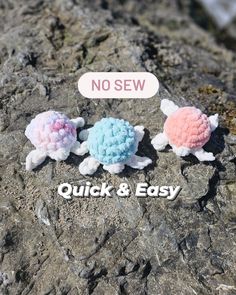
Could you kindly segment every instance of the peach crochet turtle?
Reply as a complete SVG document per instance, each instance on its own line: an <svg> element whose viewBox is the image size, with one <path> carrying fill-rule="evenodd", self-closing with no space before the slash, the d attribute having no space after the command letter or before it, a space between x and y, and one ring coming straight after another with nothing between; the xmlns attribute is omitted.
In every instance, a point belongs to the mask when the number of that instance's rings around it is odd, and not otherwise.
<svg viewBox="0 0 236 295"><path fill-rule="evenodd" d="M179 156L186 156L191 153L197 157L199 161L214 161L215 159L213 153L204 151L203 147L209 140L212 132L217 128L218 124L218 114L213 115L209 117L201 112L202 111L194 107L182 107L180 108L171 101L166 99L161 101L161 109L164 114L168 116L164 124L164 128L163 132L154 137L152 141L152 144L156 150L160 151L164 149L168 143L172 147L174 152Z"/></svg>

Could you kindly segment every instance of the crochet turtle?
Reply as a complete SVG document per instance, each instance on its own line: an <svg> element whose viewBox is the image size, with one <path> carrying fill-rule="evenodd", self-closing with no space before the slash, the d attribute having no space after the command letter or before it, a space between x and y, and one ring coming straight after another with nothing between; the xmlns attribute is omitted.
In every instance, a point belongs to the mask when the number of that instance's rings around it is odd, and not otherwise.
<svg viewBox="0 0 236 295"><path fill-rule="evenodd" d="M152 162L149 158L135 155L138 149L138 145L144 135L144 126L137 126L133 127L130 123L122 119L108 118L104 118L99 121L90 129L81 131L79 136L86 144L87 150L90 154L79 166L80 173L84 175L91 175L96 172L96 171L101 163L104 169L108 171L112 174L120 173L126 165L136 169L142 169Z"/></svg>
<svg viewBox="0 0 236 295"><path fill-rule="evenodd" d="M180 108L171 101L164 98L161 102L161 109L164 114L168 116L164 124L164 128L163 132L155 136L151 142L155 149L159 151L163 150L168 144L172 147L174 152L179 156L186 156L191 153L197 157L199 161L214 161L215 159L214 155L210 152L206 152L203 147L209 140L212 132L217 128L218 124L218 114L213 115L209 117L201 112L202 111L194 107L182 107Z"/></svg>
<svg viewBox="0 0 236 295"><path fill-rule="evenodd" d="M25 136L29 139L36 149L30 152L26 158L26 170L31 171L39 165L45 160L47 156L57 161L65 160L71 152L77 155L83 155L86 151L83 144L80 144L77 140L77 135L76 128L84 126L84 119L80 117L71 120L65 115L59 112L53 111L47 111L37 115L30 123L27 127L25 131Z"/></svg>

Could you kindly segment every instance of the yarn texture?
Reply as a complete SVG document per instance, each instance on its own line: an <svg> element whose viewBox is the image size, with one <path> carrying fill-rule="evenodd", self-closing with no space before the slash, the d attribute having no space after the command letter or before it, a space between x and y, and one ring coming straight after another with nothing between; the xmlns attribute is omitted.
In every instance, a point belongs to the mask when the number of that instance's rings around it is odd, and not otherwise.
<svg viewBox="0 0 236 295"><path fill-rule="evenodd" d="M108 118L104 118L96 123L89 132L88 141L88 148L91 156L92 156L100 162L107 165L113 164L125 161L131 157L136 151L137 145L136 147L135 132L134 127L128 122L122 119Z"/></svg>
<svg viewBox="0 0 236 295"><path fill-rule="evenodd" d="M76 127L74 123L70 121L68 117L61 113L53 111L47 111L37 115L30 123L27 127L25 133L26 136L37 149L46 152L56 151L59 149L69 149L75 144L76 140Z"/></svg>
<svg viewBox="0 0 236 295"><path fill-rule="evenodd" d="M26 170L31 171L44 162L47 156L56 161L61 161L66 160L71 152L79 156L84 155L87 151L86 146L77 141L77 135L76 128L83 127L85 123L83 118L79 117L70 120L67 116L59 112L53 111L47 111L37 115L30 123L26 128L25 133L26 137L31 141L35 148L35 150L33 150L27 155L25 164Z"/></svg>
<svg viewBox="0 0 236 295"><path fill-rule="evenodd" d="M188 148L195 149L203 147L210 138L211 132L210 122L207 115L203 114L200 110L194 107L182 107L170 115L166 120L164 127L164 131L168 138L171 145L175 145L177 147L184 147Z"/></svg>
<svg viewBox="0 0 236 295"><path fill-rule="evenodd" d="M168 144L172 147L174 153L178 156L183 157L192 154L197 157L198 161L214 161L215 157L213 153L205 151L203 147L209 140L212 132L217 128L219 121L218 114L215 114L208 117L204 114L198 109L194 107L179 107L173 102L167 99L162 99L160 107L162 111L167 117L167 118L164 124L164 130L153 138L151 142L153 146L156 150L161 151L165 149Z"/></svg>

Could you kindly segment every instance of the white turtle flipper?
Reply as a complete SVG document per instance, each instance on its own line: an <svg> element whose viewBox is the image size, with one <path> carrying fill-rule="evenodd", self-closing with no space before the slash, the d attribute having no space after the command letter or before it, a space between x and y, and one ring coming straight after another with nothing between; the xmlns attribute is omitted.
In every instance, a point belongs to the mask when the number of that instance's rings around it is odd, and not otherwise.
<svg viewBox="0 0 236 295"><path fill-rule="evenodd" d="M154 137L151 142L151 143L156 150L159 151L164 150L168 143L168 139L166 135L164 133L160 133Z"/></svg>
<svg viewBox="0 0 236 295"><path fill-rule="evenodd" d="M90 127L89 129L85 129L80 132L79 135L79 139L83 141L86 141L88 138Z"/></svg>
<svg viewBox="0 0 236 295"><path fill-rule="evenodd" d="M56 160L57 161L61 161L66 160L70 153L70 150L69 149L61 148L61 149L56 150L58 151L50 151L52 152L48 153L48 156L52 159Z"/></svg>
<svg viewBox="0 0 236 295"><path fill-rule="evenodd" d="M172 146L173 150L176 154L178 156L183 157L189 155L191 153L191 149L186 147L177 147L173 145Z"/></svg>
<svg viewBox="0 0 236 295"><path fill-rule="evenodd" d="M214 161L215 159L214 155L212 154L214 153L204 151L204 149L197 149L199 150L191 151L191 153L197 157L199 161Z"/></svg>
<svg viewBox="0 0 236 295"><path fill-rule="evenodd" d="M138 146L140 141L142 141L143 138L145 133L144 130L144 126L138 125L134 127L135 131L135 147L136 145L135 152L139 151L138 150Z"/></svg>
<svg viewBox="0 0 236 295"><path fill-rule="evenodd" d="M135 155L133 155L130 159L125 162L125 164L131 167L132 168L141 170L142 169L152 163L152 160L150 158L146 157L142 157Z"/></svg>
<svg viewBox="0 0 236 295"><path fill-rule="evenodd" d="M112 174L117 174L121 172L122 172L125 167L124 163L115 163L117 164L103 165L103 168Z"/></svg>
<svg viewBox="0 0 236 295"><path fill-rule="evenodd" d="M81 156L87 153L88 152L87 143L86 141L81 143L81 145L77 140L73 146L72 145L71 152L79 156Z"/></svg>
<svg viewBox="0 0 236 295"><path fill-rule="evenodd" d="M81 117L79 117L77 118L69 120L74 123L76 127L76 128L83 127L85 124L85 120Z"/></svg>
<svg viewBox="0 0 236 295"><path fill-rule="evenodd" d="M216 114L214 115L213 115L209 117L208 118L210 122L211 131L213 132L218 126L219 120L219 116L220 115Z"/></svg>
<svg viewBox="0 0 236 295"><path fill-rule="evenodd" d="M179 109L179 107L171 101L167 99L163 99L161 102L161 104L160 108L163 113L167 116L169 116L177 110Z"/></svg>
<svg viewBox="0 0 236 295"><path fill-rule="evenodd" d="M39 150L33 150L27 155L26 160L26 170L31 171L35 168L42 163L43 163L47 156L47 154L46 153Z"/></svg>
<svg viewBox="0 0 236 295"><path fill-rule="evenodd" d="M141 141L142 141L143 138L145 133L144 130L144 126L138 125L134 127L135 131L135 136L138 143Z"/></svg>
<svg viewBox="0 0 236 295"><path fill-rule="evenodd" d="M82 175L90 175L94 174L97 170L100 164L100 162L96 160L96 159L90 156L84 159L79 166L79 170Z"/></svg>

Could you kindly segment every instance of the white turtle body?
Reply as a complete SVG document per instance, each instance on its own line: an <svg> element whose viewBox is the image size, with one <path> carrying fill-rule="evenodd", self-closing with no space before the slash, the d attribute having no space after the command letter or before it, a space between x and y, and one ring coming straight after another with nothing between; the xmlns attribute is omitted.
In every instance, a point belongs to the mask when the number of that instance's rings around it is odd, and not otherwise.
<svg viewBox="0 0 236 295"><path fill-rule="evenodd" d="M86 151L83 144L80 144L76 139L76 128L84 126L84 119L81 117L74 119L69 120L66 116L57 112L52 111L48 111L40 114L36 116L26 128L25 134L30 140L36 149L31 151L26 158L26 170L30 171L34 169L39 165L43 163L47 156L57 161L61 161L66 159L71 152L77 155L83 155ZM58 130L49 130L49 126L52 129L53 122L50 126L50 124L46 127L44 127L46 121L49 120L53 116L63 116L63 118L66 122L69 129L64 129L59 127ZM48 131L44 129L48 127Z"/></svg>

